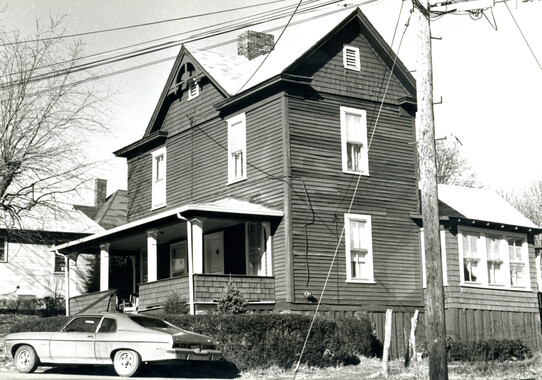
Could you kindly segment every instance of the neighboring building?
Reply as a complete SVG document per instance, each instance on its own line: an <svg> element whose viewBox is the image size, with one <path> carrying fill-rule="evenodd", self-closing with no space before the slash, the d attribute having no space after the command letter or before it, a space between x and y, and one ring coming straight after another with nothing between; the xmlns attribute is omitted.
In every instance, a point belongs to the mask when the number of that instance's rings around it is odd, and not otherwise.
<svg viewBox="0 0 542 380"><path fill-rule="evenodd" d="M135 263L130 281L134 293L139 295L139 312L152 311L163 306L170 295L177 294L189 307L191 314L213 311L228 281L233 280L249 302L249 309L262 312L312 312L326 282L320 310L323 315L338 317L363 313L374 321L381 337L386 308L393 308L397 334L393 349L396 356L402 352L403 328L408 328L413 311L424 308L423 280L417 215L419 211L414 128L416 91L413 77L359 9L289 26L274 47L272 36L255 32L244 32L238 39L238 57L183 45L142 139L116 152L116 156L128 158L128 223L57 247L61 252L72 255L82 252L101 255L101 291L110 289L109 256L127 256ZM383 95L392 65L393 70L384 102ZM524 236L526 242L539 229L534 228ZM88 303L95 303L98 295L88 295Z"/></svg>
<svg viewBox="0 0 542 380"><path fill-rule="evenodd" d="M541 229L528 219L493 191L445 185L439 185L439 206L441 218L441 250L443 258L447 335L458 339L487 338L517 338L525 340L537 347L541 347L540 324L540 314L537 294L539 290L540 266L535 264L534 235L541 233Z"/></svg>
<svg viewBox="0 0 542 380"><path fill-rule="evenodd" d="M5 217L0 218L0 276L1 280L0 291L0 298L42 298L47 297L62 298L66 295L65 280L66 261L64 257L51 252L51 246L97 233L104 230L81 212L76 210L58 211L36 205L30 212L24 212L20 215L21 221L14 224L8 224ZM71 258L70 269L70 295L75 296L84 292L83 282L87 267L87 262L84 255L76 255Z"/></svg>

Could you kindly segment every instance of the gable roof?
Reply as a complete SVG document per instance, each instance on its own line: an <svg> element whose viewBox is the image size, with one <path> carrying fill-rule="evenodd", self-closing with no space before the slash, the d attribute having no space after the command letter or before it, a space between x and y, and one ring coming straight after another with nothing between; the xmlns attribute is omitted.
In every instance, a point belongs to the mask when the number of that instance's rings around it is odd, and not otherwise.
<svg viewBox="0 0 542 380"><path fill-rule="evenodd" d="M300 15L294 17L270 53L250 60L243 56L234 55L203 49L199 49L192 45L183 45L173 66L156 108L146 130L145 135L149 134L165 99L172 89L177 85L175 81L184 56L194 59L193 64L197 66L203 71L226 98L233 98L259 86L264 86L267 81L295 67L300 63L311 53L330 39L347 24L356 19L360 22L364 34L385 63L390 67L397 56L358 7L354 11L347 9L338 12L334 11L307 19ZM403 63L397 58L394 71L408 91L415 97L415 80Z"/></svg>
<svg viewBox="0 0 542 380"><path fill-rule="evenodd" d="M49 208L41 206L37 206L28 211L21 213L20 218L20 223L10 224L10 218L5 215L1 215L0 220L0 229L9 230L19 230L43 232L71 233L92 234L102 232L103 228L79 210L53 210Z"/></svg>
<svg viewBox="0 0 542 380"><path fill-rule="evenodd" d="M114 228L127 222L128 196L128 192L125 190L117 190L107 198L106 202L102 206L97 212L94 220L101 226L106 229Z"/></svg>
<svg viewBox="0 0 542 380"><path fill-rule="evenodd" d="M447 216L508 225L536 229L540 228L493 191L485 189L476 189L472 188L448 185L438 185L438 197L441 204L439 207L441 214L445 213Z"/></svg>

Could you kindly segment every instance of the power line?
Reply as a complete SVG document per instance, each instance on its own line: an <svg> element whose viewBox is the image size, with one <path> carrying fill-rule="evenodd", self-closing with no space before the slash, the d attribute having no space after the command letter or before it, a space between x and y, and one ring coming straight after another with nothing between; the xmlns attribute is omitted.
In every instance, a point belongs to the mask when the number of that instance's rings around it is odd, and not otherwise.
<svg viewBox="0 0 542 380"><path fill-rule="evenodd" d="M522 30L516 20L507 3L508 2L504 2L504 3L514 22L525 42L533 57L541 70L542 70L542 66L531 47Z"/></svg>
<svg viewBox="0 0 542 380"><path fill-rule="evenodd" d="M270 18L260 17L243 24L233 24L228 28L221 28L210 31L206 33L202 33L183 40L172 41L134 51L121 54L113 57L97 60L42 74L20 81L12 81L0 86L0 89L3 89L25 83L38 81L66 75L94 68L101 66L118 62L178 46L184 43L193 42L217 36L245 28L268 22L277 20L285 16L283 12L273 16L273 11ZM303 10L303 13L309 13L328 5L339 2L342 0L332 0L320 5L316 5ZM336 11L323 14L325 15L336 12ZM303 20L300 22L305 22L309 20ZM318 0L312 0L311 3L316 1ZM367 2L377 1L371 0Z"/></svg>
<svg viewBox="0 0 542 380"><path fill-rule="evenodd" d="M165 23L209 16L224 13L262 6L284 1L286 0L276 0L263 3L259 3L236 8L225 9L223 10L194 15L162 20L144 23L124 26L77 33L52 37L33 39L0 44L0 46L4 46L18 44L25 44L29 43L56 40L89 35L129 29L161 24Z"/></svg>

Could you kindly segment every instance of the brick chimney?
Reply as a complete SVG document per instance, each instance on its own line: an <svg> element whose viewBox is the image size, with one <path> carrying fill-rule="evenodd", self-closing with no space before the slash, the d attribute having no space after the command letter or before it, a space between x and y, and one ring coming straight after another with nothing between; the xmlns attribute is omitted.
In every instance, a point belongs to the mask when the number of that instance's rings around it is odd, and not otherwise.
<svg viewBox="0 0 542 380"><path fill-rule="evenodd" d="M94 206L98 209L106 202L107 190L107 180L103 179L95 179L95 187L94 202Z"/></svg>
<svg viewBox="0 0 542 380"><path fill-rule="evenodd" d="M274 43L274 35L248 30L250 31L246 31L237 37L238 55L242 55L246 57L251 60L261 55L267 54L273 49Z"/></svg>

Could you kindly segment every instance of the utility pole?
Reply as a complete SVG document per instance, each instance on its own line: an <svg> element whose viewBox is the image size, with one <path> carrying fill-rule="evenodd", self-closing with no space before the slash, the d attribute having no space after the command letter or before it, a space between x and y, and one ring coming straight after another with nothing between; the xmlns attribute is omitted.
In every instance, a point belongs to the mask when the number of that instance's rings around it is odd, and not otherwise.
<svg viewBox="0 0 542 380"><path fill-rule="evenodd" d="M427 350L429 354L429 379L434 380L448 380L446 349L446 337L442 264L440 249L439 226L438 193L436 175L436 158L433 101L433 83L431 37L428 0L412 0L415 8L414 19L417 26L417 47L419 56L418 63L416 132L423 227L424 231L425 261L427 282L425 311Z"/></svg>

